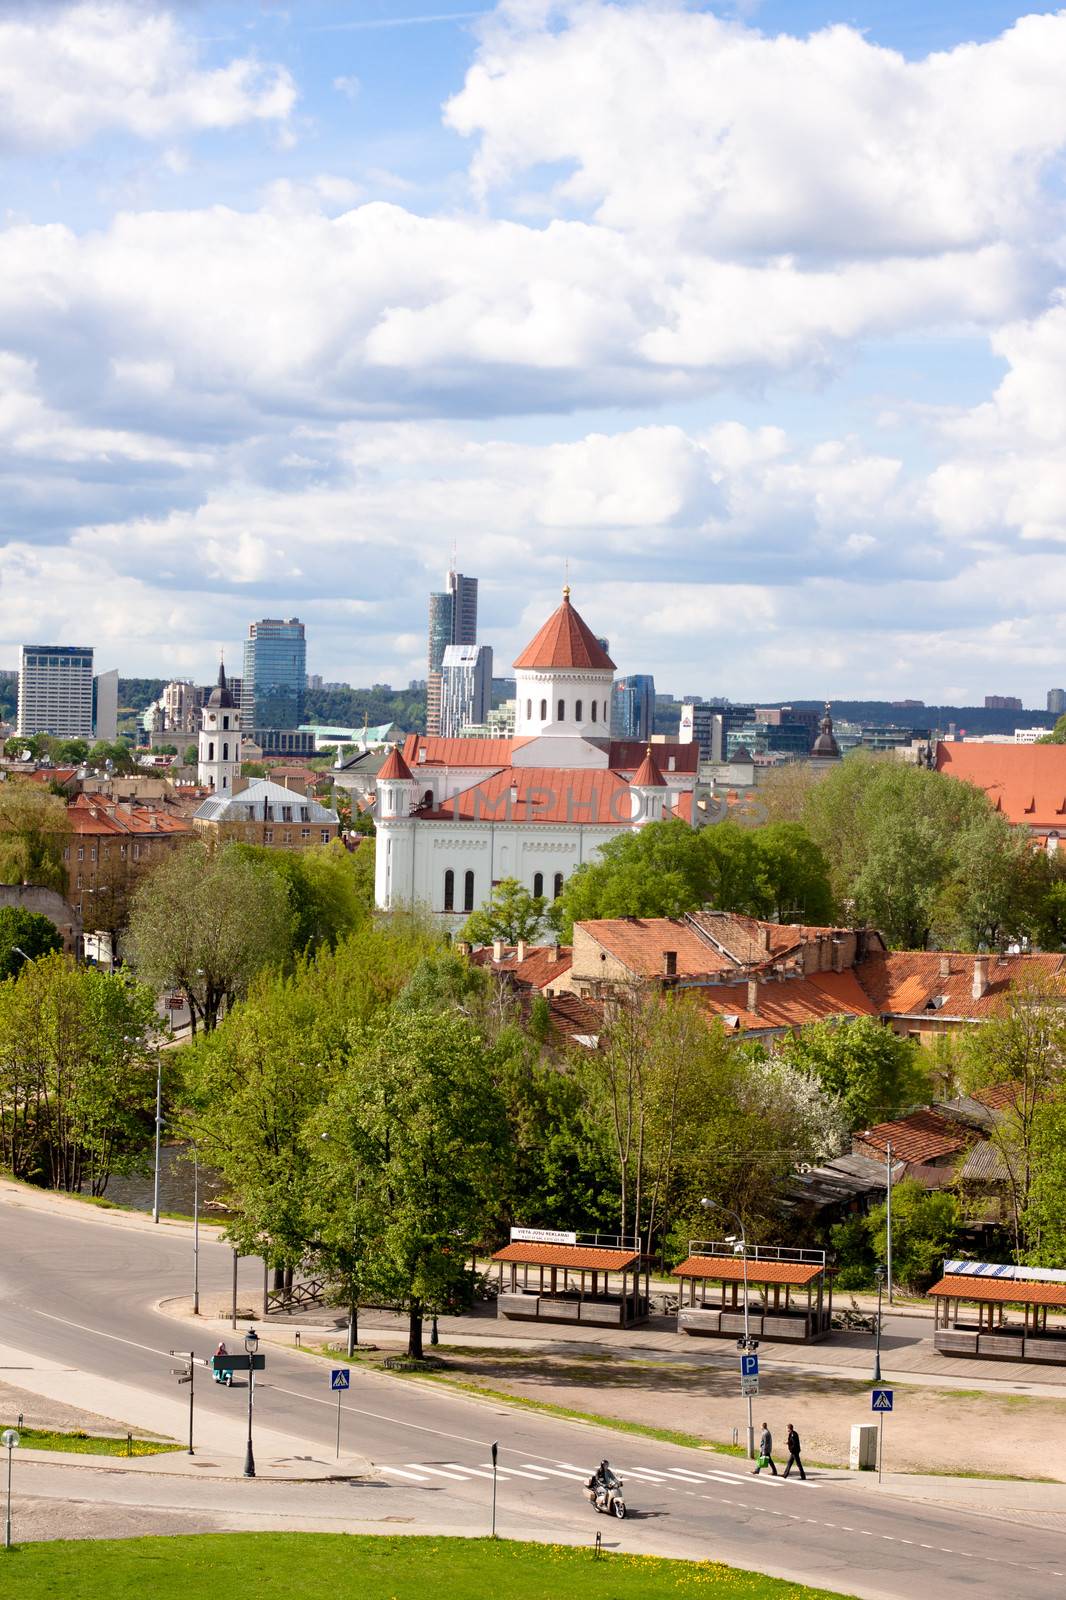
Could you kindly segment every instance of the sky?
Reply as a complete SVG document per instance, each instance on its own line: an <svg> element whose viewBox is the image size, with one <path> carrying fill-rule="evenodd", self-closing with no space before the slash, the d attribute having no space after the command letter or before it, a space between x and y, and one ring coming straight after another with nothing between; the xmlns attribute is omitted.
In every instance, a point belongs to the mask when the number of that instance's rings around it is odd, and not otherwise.
<svg viewBox="0 0 1066 1600"><path fill-rule="evenodd" d="M0 665L15 667L21 642L92 643L101 671L213 679L220 651L235 668L250 619L298 615L307 625L309 671L359 685L425 676L427 596L452 564L480 579L480 631L502 673L571 583L574 602L625 672L653 672L659 690L747 698L915 698L961 705L1006 692L1037 708L1066 678L1066 206L1066 13L950 0L744 0L734 5L635 0L505 0L493 9L443 0L0 1Z"/></svg>

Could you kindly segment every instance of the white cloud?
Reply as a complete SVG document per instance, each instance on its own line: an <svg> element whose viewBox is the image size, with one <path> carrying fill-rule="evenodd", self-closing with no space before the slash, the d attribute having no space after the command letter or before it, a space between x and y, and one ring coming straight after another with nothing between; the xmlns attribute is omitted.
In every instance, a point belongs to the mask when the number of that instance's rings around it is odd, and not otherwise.
<svg viewBox="0 0 1066 1600"><path fill-rule="evenodd" d="M21 15L0 17L0 147L58 149L81 144L104 130L121 130L146 140L211 129L229 129L251 121L284 123L297 98L293 79L284 67L264 65L250 56L237 57L220 67L202 67L195 38L169 12L148 10L127 0L87 0L54 8L24 8Z"/></svg>

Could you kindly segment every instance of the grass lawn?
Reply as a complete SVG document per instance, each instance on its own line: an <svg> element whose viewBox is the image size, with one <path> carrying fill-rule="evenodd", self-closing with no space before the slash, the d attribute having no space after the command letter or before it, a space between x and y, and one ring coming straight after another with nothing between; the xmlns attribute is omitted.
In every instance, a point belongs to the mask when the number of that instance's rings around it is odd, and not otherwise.
<svg viewBox="0 0 1066 1600"><path fill-rule="evenodd" d="M180 1450L182 1446L175 1443L147 1440L134 1437L131 1443L124 1437L90 1435L83 1431L61 1432L23 1427L19 1430L20 1448L125 1457L132 1455L138 1457Z"/></svg>
<svg viewBox="0 0 1066 1600"><path fill-rule="evenodd" d="M124 1540L38 1543L0 1552L0 1587L24 1600L68 1600L71 1595L106 1596L106 1600L188 1600L188 1595L247 1596L260 1600L424 1600L429 1595L446 1600L639 1600L692 1590L715 1596L715 1600L832 1600L828 1592L718 1565L609 1554L597 1560L591 1549L501 1541L416 1537L233 1533Z"/></svg>

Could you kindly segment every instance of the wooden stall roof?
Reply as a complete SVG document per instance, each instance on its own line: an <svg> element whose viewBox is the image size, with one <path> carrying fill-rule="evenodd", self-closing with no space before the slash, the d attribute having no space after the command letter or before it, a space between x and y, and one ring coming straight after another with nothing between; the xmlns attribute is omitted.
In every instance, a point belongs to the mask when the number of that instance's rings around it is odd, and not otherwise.
<svg viewBox="0 0 1066 1600"><path fill-rule="evenodd" d="M928 1291L930 1296L950 1297L973 1302L1023 1304L1052 1307L1066 1307L1066 1283L989 1278L976 1275L947 1275Z"/></svg>
<svg viewBox="0 0 1066 1600"><path fill-rule="evenodd" d="M512 1242L495 1253L492 1260L531 1265L541 1265L591 1271L621 1271L631 1266L639 1260L639 1253L633 1250L594 1246L569 1245L529 1242Z"/></svg>
<svg viewBox="0 0 1066 1600"><path fill-rule="evenodd" d="M765 1285L792 1285L805 1286L821 1276L825 1269L823 1264L797 1261L762 1260L748 1257L747 1278L749 1283ZM672 1270L674 1276L715 1279L727 1281L743 1281L745 1275L743 1258L693 1255Z"/></svg>

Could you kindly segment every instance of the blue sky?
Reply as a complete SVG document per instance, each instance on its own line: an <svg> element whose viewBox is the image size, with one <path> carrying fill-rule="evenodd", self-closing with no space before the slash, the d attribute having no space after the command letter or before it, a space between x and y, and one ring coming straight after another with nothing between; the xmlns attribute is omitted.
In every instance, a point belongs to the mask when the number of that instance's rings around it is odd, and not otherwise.
<svg viewBox="0 0 1066 1600"><path fill-rule="evenodd" d="M1036 707L1063 678L1066 512L1066 238L1062 202L1066 15L1003 6L771 3L725 6L514 0L473 14L471 5L178 3L126 0L0 4L0 535L1 663L29 636L95 643L103 667L208 677L220 647L234 660L249 618L298 613L308 624L310 670L360 683L424 675L425 598L451 557L482 580L482 632L503 671L570 578L578 604L624 670L653 672L661 689L749 697L860 695L958 703L1005 691Z"/></svg>

